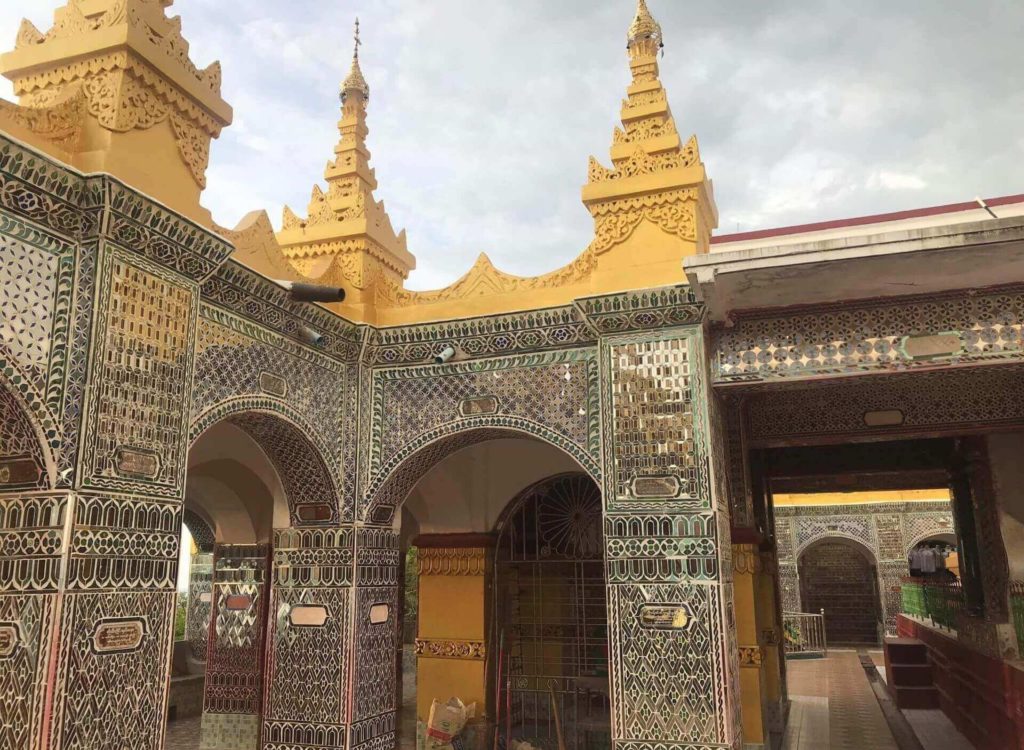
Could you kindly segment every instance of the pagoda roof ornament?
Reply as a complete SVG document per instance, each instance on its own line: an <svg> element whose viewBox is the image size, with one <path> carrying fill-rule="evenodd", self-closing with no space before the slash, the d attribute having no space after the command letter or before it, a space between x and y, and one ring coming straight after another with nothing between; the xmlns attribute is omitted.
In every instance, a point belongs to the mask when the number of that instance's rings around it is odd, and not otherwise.
<svg viewBox="0 0 1024 750"><path fill-rule="evenodd" d="M327 163L324 175L327 187L313 186L305 217L285 206L277 241L285 257L305 278L316 278L318 283L345 288L348 296L338 311L367 321L377 295L377 288L385 281L399 287L415 265L415 258L408 252L404 230L396 232L382 202L373 197L377 183L366 142L369 87L359 66L360 28L357 18L354 29L354 49L351 70L340 86L341 118L338 123L339 139L334 149L334 158Z"/></svg>
<svg viewBox="0 0 1024 750"><path fill-rule="evenodd" d="M637 9L634 19L629 28L627 36L627 46L633 56L653 55L664 46L661 26L654 18L647 7L646 0L637 0Z"/></svg>
<svg viewBox="0 0 1024 750"><path fill-rule="evenodd" d="M193 61L180 18L166 14L174 0L66 0L54 11L52 27L44 33L27 20L22 22L14 49L0 56L0 73L12 81L22 119L31 121L41 143L46 141L55 114L45 114L56 105L64 106L78 100L77 135L53 143L62 150L59 158L86 172L107 172L206 224L212 219L199 202L209 158L210 144L232 120L232 109L221 97L222 68L216 61L201 69ZM152 155L170 146L179 156L154 169Z"/></svg>
<svg viewBox="0 0 1024 750"><path fill-rule="evenodd" d="M354 38L354 49L352 63L350 71L348 75L343 82L340 94L342 103L344 103L349 93L354 92L360 92L365 100L369 100L369 87L367 82L364 77L359 64L359 48L362 44L360 36L360 27L358 17L355 21Z"/></svg>

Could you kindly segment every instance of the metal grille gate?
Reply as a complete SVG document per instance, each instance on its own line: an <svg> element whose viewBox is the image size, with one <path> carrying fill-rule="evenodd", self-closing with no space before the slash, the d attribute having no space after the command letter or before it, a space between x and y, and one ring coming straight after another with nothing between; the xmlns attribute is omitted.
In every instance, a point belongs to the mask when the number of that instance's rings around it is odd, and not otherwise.
<svg viewBox="0 0 1024 750"><path fill-rule="evenodd" d="M586 475L570 474L551 478L527 490L512 505L499 529L495 568L495 642L504 643L499 692L499 735L508 740L526 741L545 750L557 750L557 735L553 703L557 703L566 750L604 750L610 746L607 619L600 490Z"/></svg>

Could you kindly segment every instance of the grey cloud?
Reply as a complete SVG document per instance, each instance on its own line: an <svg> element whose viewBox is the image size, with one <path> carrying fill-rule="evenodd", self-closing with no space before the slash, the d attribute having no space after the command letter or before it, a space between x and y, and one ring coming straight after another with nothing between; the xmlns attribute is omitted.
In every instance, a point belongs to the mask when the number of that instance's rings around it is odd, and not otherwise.
<svg viewBox="0 0 1024 750"><path fill-rule="evenodd" d="M363 69L371 85L370 144L383 198L396 225L406 227L420 266L409 283L418 289L444 285L464 273L481 250L509 272L533 275L565 264L587 245L592 222L578 200L589 154L605 161L628 77L623 37L633 12L633 0L378 0L368 1L179 0L174 5L198 63L222 59L226 98L236 106L237 123L214 146L206 202L221 223L231 224L252 207L266 207L276 222L282 203L303 209L336 140L337 86L349 68L352 18L358 14L364 25ZM715 4L648 0L664 29L667 47L661 70L681 132L697 132L718 199L722 232L850 216L1024 191L1018 168L1023 155L1020 30L1024 25L1024 5L1017 0L777 1L736 0ZM6 0L0 10L0 40L13 40L19 17L28 12L44 28L50 15L37 0Z"/></svg>

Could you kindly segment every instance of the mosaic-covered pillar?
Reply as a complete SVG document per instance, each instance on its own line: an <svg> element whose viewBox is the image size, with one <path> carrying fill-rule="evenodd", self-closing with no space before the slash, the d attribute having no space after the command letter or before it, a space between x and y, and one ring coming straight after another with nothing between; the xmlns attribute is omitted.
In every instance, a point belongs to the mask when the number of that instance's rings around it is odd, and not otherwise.
<svg viewBox="0 0 1024 750"><path fill-rule="evenodd" d="M761 560L758 572L755 576L755 597L763 658L762 676L765 681L765 705L764 710L765 724L769 737L773 734L781 735L784 731L788 714L788 699L786 686L785 655L781 604L779 600L778 563L774 552L762 549L759 553Z"/></svg>
<svg viewBox="0 0 1024 750"><path fill-rule="evenodd" d="M269 591L269 545L247 545L216 544L214 550L211 611L200 750L258 750L260 741L263 689L264 652Z"/></svg>
<svg viewBox="0 0 1024 750"><path fill-rule="evenodd" d="M352 594L354 528L341 528L282 529L275 532L272 593L266 667L267 695L263 720L263 749L268 750L290 750L294 748L345 748L348 731L349 697L348 684L351 662Z"/></svg>
<svg viewBox="0 0 1024 750"><path fill-rule="evenodd" d="M397 652L399 641L398 580L400 556L399 534L390 528L370 527L356 527L355 560L356 575L352 616L353 638L349 750L389 750L394 747L396 738Z"/></svg>
<svg viewBox="0 0 1024 750"><path fill-rule="evenodd" d="M0 240L5 265L18 258L7 243L31 241L41 253L13 277L42 296L28 317L4 301L5 316L15 315L26 328L17 332L18 348L4 348L3 379L16 386L48 454L31 497L2 492L0 510L4 547L0 572L0 702L0 746L46 750L160 749L164 734L187 446L187 426L200 281L228 256L229 245L104 176L83 178L7 142L0 151ZM7 490L26 485L26 464L15 462L0 468ZM31 230L12 214L21 212L37 223Z"/></svg>
<svg viewBox="0 0 1024 750"><path fill-rule="evenodd" d="M786 612L801 612L799 574L797 564L795 536L795 520L789 517L783 517L777 508L775 518L775 535L778 564L777 572L779 592L782 610Z"/></svg>
<svg viewBox="0 0 1024 750"><path fill-rule="evenodd" d="M209 643L209 630L211 618L213 591L212 585L213 575L213 552L199 552L191 557L189 572L188 603L185 628L185 640L189 645L189 656L197 662L206 662Z"/></svg>
<svg viewBox="0 0 1024 750"><path fill-rule="evenodd" d="M188 651L189 658L197 662L206 663L209 638L209 628L211 616L213 560L215 536L208 523L192 510L185 510L183 516L185 527L189 530L195 550L191 557L189 567L188 598L184 640L189 644Z"/></svg>
<svg viewBox="0 0 1024 750"><path fill-rule="evenodd" d="M896 618L902 607L902 579L908 575L909 571L906 553L902 519L900 513L875 513L870 519L874 525L874 537L877 541L877 570L882 619L885 629L884 635L896 636Z"/></svg>
<svg viewBox="0 0 1024 750"><path fill-rule="evenodd" d="M695 326L601 337L605 483L604 491L612 702L612 732L614 747L631 750L672 747L734 748L740 740L729 521L726 494L720 487L724 462L721 443L712 416L702 328Z"/></svg>
<svg viewBox="0 0 1024 750"><path fill-rule="evenodd" d="M957 628L960 640L995 658L1013 658L1016 654L1015 633L1010 621L1008 591L1009 568L999 523L999 513L985 437L972 436L960 440L958 461L951 474L952 507L958 542L960 571L967 607L958 619Z"/></svg>

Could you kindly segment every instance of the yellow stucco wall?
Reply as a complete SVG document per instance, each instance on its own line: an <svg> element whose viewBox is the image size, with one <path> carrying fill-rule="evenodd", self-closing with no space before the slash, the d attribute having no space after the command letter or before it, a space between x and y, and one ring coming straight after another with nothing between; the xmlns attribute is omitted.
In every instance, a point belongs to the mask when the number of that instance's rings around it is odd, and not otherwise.
<svg viewBox="0 0 1024 750"><path fill-rule="evenodd" d="M477 703L476 717L484 716L486 706L485 639L486 603L485 590L488 552L481 548L420 548L419 553L419 601L417 639L417 719L426 722L433 699L442 702L456 696L466 704Z"/></svg>

